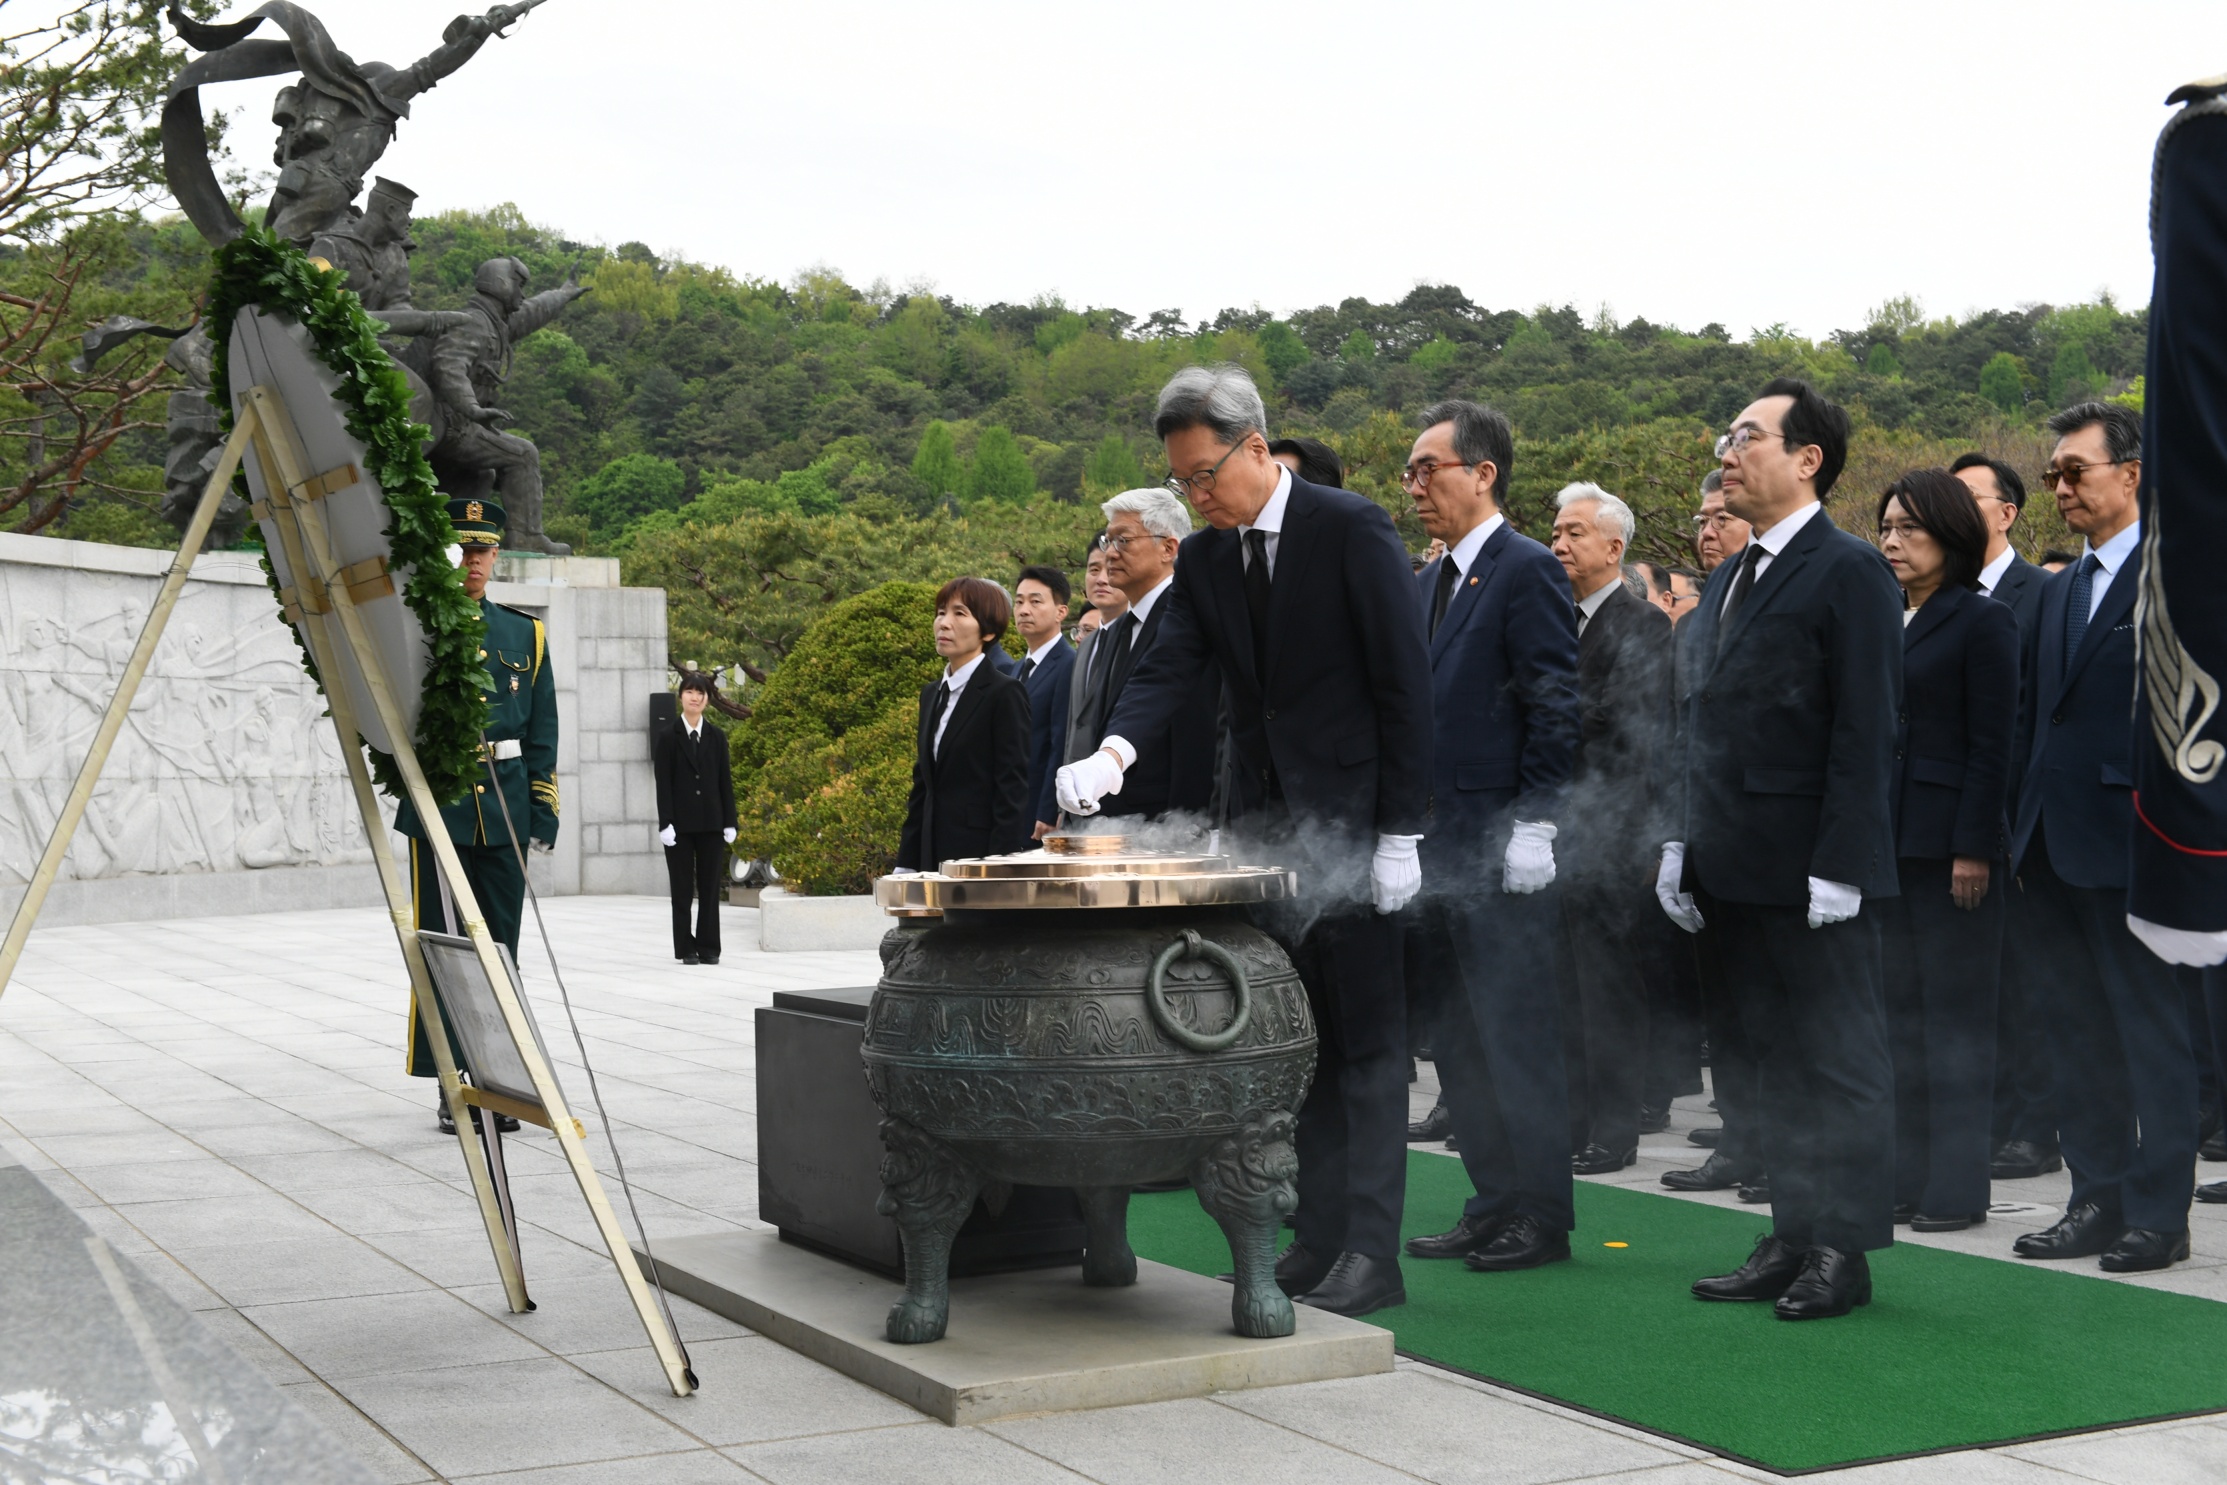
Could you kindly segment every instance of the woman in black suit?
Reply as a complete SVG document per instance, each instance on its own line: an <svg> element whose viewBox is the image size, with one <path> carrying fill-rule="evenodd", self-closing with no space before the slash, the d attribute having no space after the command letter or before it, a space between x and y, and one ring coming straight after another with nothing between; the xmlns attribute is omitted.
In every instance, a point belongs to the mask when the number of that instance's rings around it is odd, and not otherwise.
<svg viewBox="0 0 2227 1485"><path fill-rule="evenodd" d="M1920 1231L1953 1231L1984 1222L1989 1202L1993 1062L2007 841L2007 785L2019 683L2018 628L2011 609L1976 591L1987 543L1986 527L1967 486L1945 471L1920 469L1890 485L1879 505L1880 545L1906 595L1903 708L1893 797L1901 895L1880 901L1889 1025L1896 1081L1897 1217Z"/></svg>
<svg viewBox="0 0 2227 1485"><path fill-rule="evenodd" d="M736 838L738 821L725 735L704 718L712 684L708 675L684 672L679 685L680 721L658 736L652 755L660 825L659 838L667 857L675 958L685 964L718 964L722 950L718 909L728 862L728 847ZM690 903L695 903L695 928L691 933Z"/></svg>
<svg viewBox="0 0 2227 1485"><path fill-rule="evenodd" d="M1031 718L1025 685L995 668L986 658L1011 621L1011 603L998 585L975 576L948 581L936 596L935 647L945 661L945 676L922 690L913 779L897 859L897 871L932 871L945 861L1029 850L1033 823L1028 795Z"/></svg>

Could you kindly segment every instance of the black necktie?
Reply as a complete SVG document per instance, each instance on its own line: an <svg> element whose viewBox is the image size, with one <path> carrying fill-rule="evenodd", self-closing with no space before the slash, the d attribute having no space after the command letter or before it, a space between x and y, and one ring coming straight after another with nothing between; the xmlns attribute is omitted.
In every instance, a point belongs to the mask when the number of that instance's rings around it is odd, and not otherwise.
<svg viewBox="0 0 2227 1485"><path fill-rule="evenodd" d="M948 680L939 685L927 724L932 758L940 754L940 740L937 729L949 705L952 693Z"/></svg>
<svg viewBox="0 0 2227 1485"><path fill-rule="evenodd" d="M1126 611L1101 629L1094 658L1099 688L1102 692L1117 663L1116 656L1126 653L1129 632L1134 620L1134 613Z"/></svg>
<svg viewBox="0 0 2227 1485"><path fill-rule="evenodd" d="M1765 551L1758 542L1751 540L1742 555L1740 569L1735 578L1719 620L1717 641L1720 651L1732 629L1734 620L1754 586L1758 569Z"/></svg>
<svg viewBox="0 0 2227 1485"><path fill-rule="evenodd" d="M1431 607L1429 627L1429 637L1434 639L1448 609L1452 593L1461 576L1460 571L1449 553L1440 559L1440 571Z"/></svg>
<svg viewBox="0 0 2227 1485"><path fill-rule="evenodd" d="M1245 533L1244 540L1249 559L1244 570L1245 596L1250 619L1257 678L1265 680L1267 649L1267 635L1272 579L1268 554L1266 533L1256 527Z"/></svg>
<svg viewBox="0 0 2227 1485"><path fill-rule="evenodd" d="M1036 659L1032 657L1024 661L1019 671L1018 678L1025 683L1031 675L1037 664Z"/></svg>
<svg viewBox="0 0 2227 1485"><path fill-rule="evenodd" d="M2070 588L2067 607L2064 657L2067 664L2077 655L2090 619L2090 611L2093 605L2093 578L2100 567L2100 560L2094 552L2084 555L2076 570Z"/></svg>

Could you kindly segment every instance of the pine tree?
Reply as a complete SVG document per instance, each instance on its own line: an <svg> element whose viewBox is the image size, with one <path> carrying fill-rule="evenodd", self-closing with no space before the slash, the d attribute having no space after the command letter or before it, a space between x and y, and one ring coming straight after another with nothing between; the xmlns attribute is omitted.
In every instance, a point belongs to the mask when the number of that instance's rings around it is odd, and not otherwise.
<svg viewBox="0 0 2227 1485"><path fill-rule="evenodd" d="M1036 489L1033 472L1014 435L1003 426L993 425L981 431L973 457L967 465L962 489L968 503L991 501L1013 504L1022 503Z"/></svg>
<svg viewBox="0 0 2227 1485"><path fill-rule="evenodd" d="M911 467L911 474L931 500L939 500L948 495L957 495L962 488L963 472L949 424L941 420L930 421L924 432Z"/></svg>
<svg viewBox="0 0 2227 1485"><path fill-rule="evenodd" d="M1979 394L2008 415L2016 415L2022 408L2025 396L2023 366L2018 357L2006 350L1995 354L1983 366L1979 381Z"/></svg>
<svg viewBox="0 0 2227 1485"><path fill-rule="evenodd" d="M1089 490L1110 495L1142 486L1145 480L1144 472L1128 442L1118 434L1109 432L1092 453L1085 465L1084 482Z"/></svg>

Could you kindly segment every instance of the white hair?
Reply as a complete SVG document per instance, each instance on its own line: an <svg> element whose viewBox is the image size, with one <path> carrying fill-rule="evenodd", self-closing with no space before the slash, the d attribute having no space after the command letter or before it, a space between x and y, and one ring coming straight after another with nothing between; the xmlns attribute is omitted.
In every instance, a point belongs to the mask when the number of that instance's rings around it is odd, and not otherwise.
<svg viewBox="0 0 2227 1485"><path fill-rule="evenodd" d="M1609 533L1620 538L1628 552L1636 534L1636 519L1630 507L1620 498L1592 482L1574 482L1565 486L1556 496L1556 510L1565 510L1574 504L1588 501L1597 502L1599 509L1598 522Z"/></svg>
<svg viewBox="0 0 2227 1485"><path fill-rule="evenodd" d="M1192 533L1190 514L1182 502L1164 486L1128 490L1104 502L1101 508L1109 524L1117 515L1134 514L1148 533L1156 537L1180 540Z"/></svg>
<svg viewBox="0 0 2227 1485"><path fill-rule="evenodd" d="M1236 445L1255 432L1267 438L1267 422L1264 404L1252 377L1240 365L1225 362L1214 366L1190 366L1176 372L1159 393L1155 416L1155 436L1164 441L1173 433L1194 427L1207 426L1222 443Z"/></svg>

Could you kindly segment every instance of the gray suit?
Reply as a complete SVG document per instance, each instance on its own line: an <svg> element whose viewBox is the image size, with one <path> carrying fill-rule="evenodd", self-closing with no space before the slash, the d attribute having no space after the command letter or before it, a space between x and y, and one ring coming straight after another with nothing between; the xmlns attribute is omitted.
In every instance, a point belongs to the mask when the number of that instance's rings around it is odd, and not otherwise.
<svg viewBox="0 0 2227 1485"><path fill-rule="evenodd" d="M1102 625L1078 643L1069 691L1067 734L1062 755L1062 763L1076 762L1097 751L1103 739L1099 678L1094 674L1097 667L1096 645L1107 628Z"/></svg>

